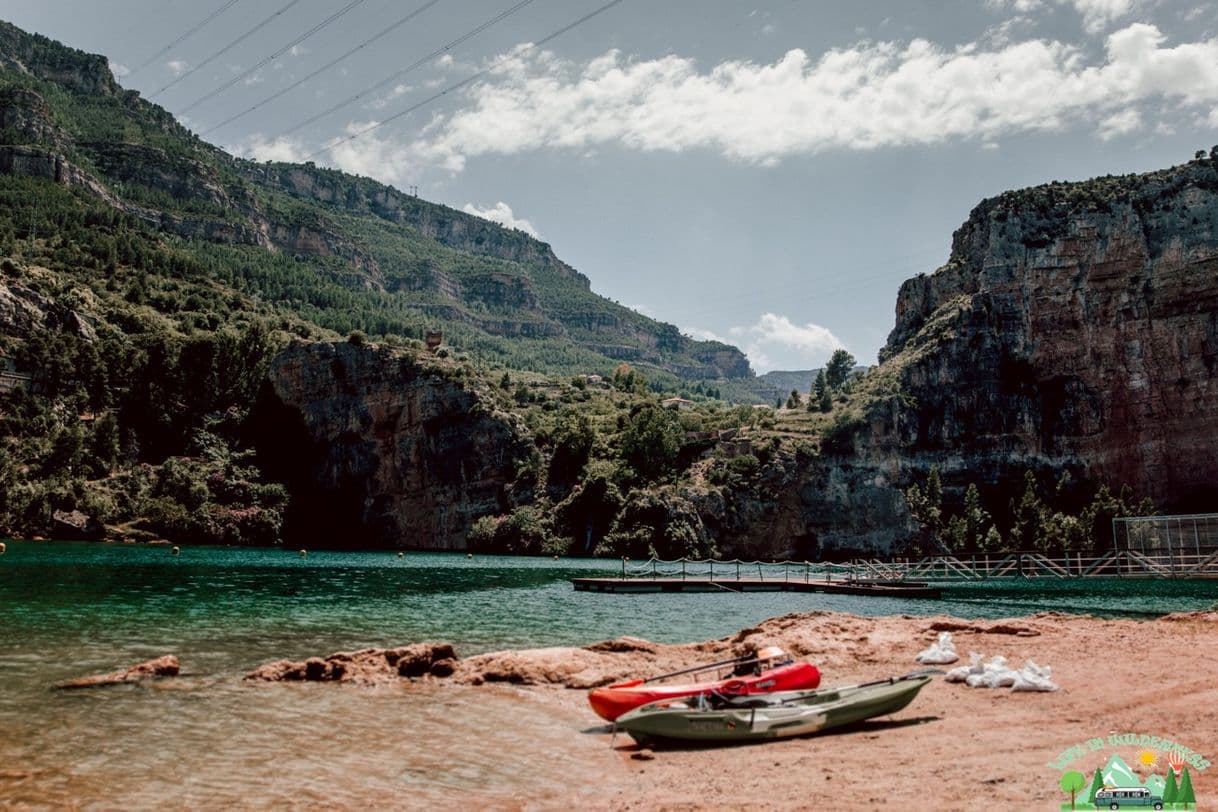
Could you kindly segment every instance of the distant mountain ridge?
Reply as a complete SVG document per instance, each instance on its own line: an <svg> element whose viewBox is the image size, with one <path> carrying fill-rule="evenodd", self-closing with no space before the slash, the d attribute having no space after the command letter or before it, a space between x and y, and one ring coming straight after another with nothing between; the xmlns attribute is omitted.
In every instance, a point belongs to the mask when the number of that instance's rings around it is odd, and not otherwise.
<svg viewBox="0 0 1218 812"><path fill-rule="evenodd" d="M341 333L356 329L420 339L427 328L443 327L452 344L516 366L554 372L606 372L622 360L659 375L694 380L752 378L747 360L735 346L686 338L675 326L655 321L592 292L588 278L557 258L548 244L465 212L414 197L372 180L307 164L257 163L236 158L192 135L165 110L118 86L103 56L86 54L0 21L0 175L47 178L90 195L183 241L178 248L229 265L248 262L255 251L273 255L253 262L281 266L285 257L297 266L243 278L241 287ZM360 325L350 318L352 306L368 315Z"/></svg>

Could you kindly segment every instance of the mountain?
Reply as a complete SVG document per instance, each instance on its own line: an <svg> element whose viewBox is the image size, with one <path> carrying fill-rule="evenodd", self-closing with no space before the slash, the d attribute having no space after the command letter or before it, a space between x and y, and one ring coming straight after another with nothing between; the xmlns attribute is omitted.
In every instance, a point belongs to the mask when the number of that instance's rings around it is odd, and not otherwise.
<svg viewBox="0 0 1218 812"><path fill-rule="evenodd" d="M686 338L672 325L655 321L592 292L587 278L556 257L548 244L466 213L417 198L371 180L306 164L257 163L236 158L190 134L166 111L116 84L104 57L82 53L0 21L0 176L50 180L72 192L79 208L100 206L133 218L144 228L140 238L161 241L198 263L215 281L343 335L355 330L421 340L428 329L442 328L449 344L516 367L563 373L607 373L624 360L662 381L752 378L747 361L734 346ZM39 228L37 206L29 216L9 224L14 234ZM15 187L9 183L9 202L14 203Z"/></svg>
<svg viewBox="0 0 1218 812"><path fill-rule="evenodd" d="M773 370L757 376L759 381L774 388L774 397L787 396L792 391L797 391L803 393L810 391L811 385L819 369L787 371Z"/></svg>
<svg viewBox="0 0 1218 812"><path fill-rule="evenodd" d="M1027 487L1038 486L1076 515L1101 486L1149 497L1160 511L1206 510L1218 493L1218 149L1161 172L1040 185L983 200L956 232L947 263L902 285L882 363L841 383L822 410L732 407L719 395L762 387L735 348L692 340L591 293L586 279L535 239L369 181L316 167L242 162L195 138L163 111L116 85L104 61L0 24L0 491L0 534L170 539L218 543L414 547L538 553L593 550L613 556L844 557L888 553L920 538L906 492L941 476L944 509L957 510L974 484L1002 542L1017 545L1014 514ZM657 384L686 397L664 409L652 389ZM1060 520L1047 548L1081 525ZM444 345L426 347L421 338L442 326Z"/></svg>
<svg viewBox="0 0 1218 812"><path fill-rule="evenodd" d="M951 259L937 271L904 282L897 297L895 325L878 365L861 381L858 398L841 411L820 456L799 476L799 523L829 549L885 550L914 532L903 489L924 481L933 467L943 476L945 504L959 507L968 483L981 485L990 511L1000 518L1021 495L1027 471L1049 490L1066 475L1062 498L1078 506L1102 484L1116 491L1125 485L1166 513L1209 510L1218 493L1218 267L1218 148L1184 165L1146 174L1051 184L1003 194L979 204L954 236Z"/></svg>
<svg viewBox="0 0 1218 812"><path fill-rule="evenodd" d="M1101 772L1105 785L1115 787L1142 787L1142 781L1119 755L1113 752Z"/></svg>

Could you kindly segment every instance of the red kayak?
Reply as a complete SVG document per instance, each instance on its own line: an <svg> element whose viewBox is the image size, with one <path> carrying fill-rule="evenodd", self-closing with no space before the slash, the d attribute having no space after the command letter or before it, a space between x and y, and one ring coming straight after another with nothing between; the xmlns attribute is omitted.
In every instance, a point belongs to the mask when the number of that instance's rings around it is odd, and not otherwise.
<svg viewBox="0 0 1218 812"><path fill-rule="evenodd" d="M666 685L650 684L640 678L592 690L589 695L589 701L596 714L609 721L613 721L626 712L644 704L669 699L706 694L713 692L737 696L783 691L816 689L821 681L818 667L807 663L795 662L776 666L757 674L735 676L717 681Z"/></svg>

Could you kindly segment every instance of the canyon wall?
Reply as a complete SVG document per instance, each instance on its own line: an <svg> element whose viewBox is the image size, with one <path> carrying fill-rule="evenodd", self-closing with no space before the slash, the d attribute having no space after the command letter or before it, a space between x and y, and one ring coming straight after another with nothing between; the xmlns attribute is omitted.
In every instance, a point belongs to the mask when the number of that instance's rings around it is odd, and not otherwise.
<svg viewBox="0 0 1218 812"><path fill-rule="evenodd" d="M287 484L292 494L284 536L305 546L363 548L463 549L468 526L479 516L498 513L504 504L504 490L518 462L530 448L513 417L499 412L466 381L459 365L389 350L343 342L293 345L276 357L249 419L250 439L258 450L259 465L269 475Z"/></svg>
<svg viewBox="0 0 1218 812"><path fill-rule="evenodd" d="M800 482L802 520L825 549L887 550L913 529L900 492L937 466L944 476L948 499L958 499L969 481L997 494L1019 492L1024 471L1032 470L1046 483L1068 472L1078 489L1129 484L1137 496L1150 496L1163 511L1214 511L1218 496L1218 154L1173 169L1142 175L1053 184L1009 193L982 202L954 235L951 259L942 269L904 282L896 303L896 323L877 367L862 388L871 395L862 417L828 438L823 455L804 466Z"/></svg>

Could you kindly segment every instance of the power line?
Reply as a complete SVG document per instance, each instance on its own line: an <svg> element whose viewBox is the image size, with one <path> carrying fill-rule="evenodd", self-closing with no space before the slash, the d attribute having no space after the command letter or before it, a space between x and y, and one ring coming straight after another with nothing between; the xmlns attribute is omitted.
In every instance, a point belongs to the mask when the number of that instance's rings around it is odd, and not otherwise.
<svg viewBox="0 0 1218 812"><path fill-rule="evenodd" d="M167 53L176 46L205 26L222 13L236 4L240 0L230 0L215 10L146 60L131 71L131 75L143 69Z"/></svg>
<svg viewBox="0 0 1218 812"><path fill-rule="evenodd" d="M289 0L289 2L239 37L208 57L199 64L180 75L163 87L156 91L153 95L158 95L187 78L239 44L254 34L295 5L301 0Z"/></svg>
<svg viewBox="0 0 1218 812"><path fill-rule="evenodd" d="M302 159L309 160L338 146L355 140L423 107L453 91L461 88L488 74L509 60L540 47L621 3L624 0L611 0L609 2L541 39L501 58L485 68L431 96L383 120L350 135L332 142Z"/></svg>
<svg viewBox="0 0 1218 812"><path fill-rule="evenodd" d="M479 25L475 28L417 60L406 67L360 92L300 122L279 134L275 138L283 137L292 133L353 103L368 94L400 79L414 70L484 31L523 8L531 4L535 0L520 0L520 2Z"/></svg>
<svg viewBox="0 0 1218 812"><path fill-rule="evenodd" d="M200 136L204 136L241 118L266 104L279 98L332 67L364 48L389 34L423 12L442 1L440 0L428 0L428 1L374 36L364 41L290 85L265 98L241 112L236 114L201 132Z"/></svg>
<svg viewBox="0 0 1218 812"><path fill-rule="evenodd" d="M263 67L306 40L366 1L367 0L352 0L348 4L325 19L298 37L282 47L247 70L233 77L229 81L198 99L178 112L183 115L249 76L255 73Z"/></svg>

